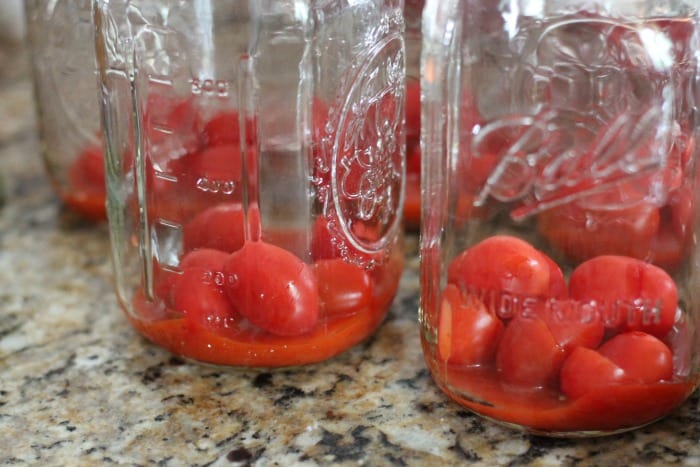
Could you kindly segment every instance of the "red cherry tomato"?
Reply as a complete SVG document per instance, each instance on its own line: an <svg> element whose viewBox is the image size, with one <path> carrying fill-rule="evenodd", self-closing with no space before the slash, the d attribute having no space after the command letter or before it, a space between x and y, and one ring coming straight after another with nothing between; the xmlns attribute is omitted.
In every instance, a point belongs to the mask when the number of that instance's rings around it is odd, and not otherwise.
<svg viewBox="0 0 700 467"><path fill-rule="evenodd" d="M200 248L185 254L179 264L179 268L184 270L184 269L196 267L205 268L210 271L222 273L223 269L223 265L229 256L229 252L211 248Z"/></svg>
<svg viewBox="0 0 700 467"><path fill-rule="evenodd" d="M504 382L519 387L535 389L545 387L555 381L560 367L565 357L565 350L558 345L554 337L545 323L537 317L527 318L518 316L508 322L503 333L496 355L496 364Z"/></svg>
<svg viewBox="0 0 700 467"><path fill-rule="evenodd" d="M473 296L464 296L455 285L449 284L444 290L441 300L438 329L438 356L442 361L458 365L484 365L492 362L501 336L505 327L500 319L488 311L482 302Z"/></svg>
<svg viewBox="0 0 700 467"><path fill-rule="evenodd" d="M583 347L576 347L563 363L560 373L560 387L563 394L572 399L576 399L590 393L604 391L613 385L629 382L624 370L608 358L595 350Z"/></svg>
<svg viewBox="0 0 700 467"><path fill-rule="evenodd" d="M240 146L236 144L224 144L206 148L199 152L190 154L186 163L186 175L196 178L196 182L199 189L215 193L231 194L240 181L242 172Z"/></svg>
<svg viewBox="0 0 700 467"><path fill-rule="evenodd" d="M420 139L421 123L421 95L420 81L413 79L409 79L406 83L406 100L405 115L406 135L407 143L411 143Z"/></svg>
<svg viewBox="0 0 700 467"><path fill-rule="evenodd" d="M341 250L341 244L346 256L352 256L367 257L367 253L360 251L346 240L346 235L342 230L340 226L341 221L335 217L331 218L321 217L317 217L314 223L312 234L311 256L314 261L343 257ZM365 240L374 239L379 235L380 229L371 227L363 228L358 222L354 234L359 238L364 238Z"/></svg>
<svg viewBox="0 0 700 467"><path fill-rule="evenodd" d="M667 270L676 270L689 255L688 250L689 245L692 240L692 225L694 217L694 198L691 190L686 186L682 186L669 195L668 204L660 209L661 221L657 235L652 239L649 258L651 262Z"/></svg>
<svg viewBox="0 0 700 467"><path fill-rule="evenodd" d="M246 234L245 230L246 214L239 203L223 203L211 207L201 212L185 225L183 231L183 250L187 252L200 248L210 248L231 253L242 247ZM259 238L259 212L256 206L252 206L247 213L250 239Z"/></svg>
<svg viewBox="0 0 700 467"><path fill-rule="evenodd" d="M203 133L205 144L210 147L226 144L236 144L240 142L239 114L235 111L225 111L216 115L205 124Z"/></svg>
<svg viewBox="0 0 700 467"><path fill-rule="evenodd" d="M152 157L160 163L164 163L169 159L180 157L186 153L196 151L201 145L199 133L202 125L200 112L193 99L174 99L162 94L153 93L148 96L147 104L144 114L144 123L146 136Z"/></svg>
<svg viewBox="0 0 700 467"><path fill-rule="evenodd" d="M419 142L416 142L412 144L407 144L406 157L406 173L420 175L421 169L421 148Z"/></svg>
<svg viewBox="0 0 700 467"><path fill-rule="evenodd" d="M515 237L502 235L488 238L461 253L450 264L448 270L448 283L453 283L465 290L475 289L533 296L541 296L548 297L552 295L552 290L559 291L563 288L557 281L564 279L560 272L551 273L552 264L545 255L526 242Z"/></svg>
<svg viewBox="0 0 700 467"><path fill-rule="evenodd" d="M551 298L555 298L562 299L568 297L568 290L563 272L557 263L544 253L543 254L544 259L549 269L549 293Z"/></svg>
<svg viewBox="0 0 700 467"><path fill-rule="evenodd" d="M101 220L106 218L106 211L105 206L106 198L105 173L102 147L98 145L93 145L87 147L81 152L68 170L68 180L69 186L63 195L65 202L76 211L93 220Z"/></svg>
<svg viewBox="0 0 700 467"><path fill-rule="evenodd" d="M233 327L236 314L235 309L226 295L221 284L216 283L217 274L213 271L203 267L189 267L184 270L179 278L175 281L172 292L173 308L181 312L187 318L209 327Z"/></svg>
<svg viewBox="0 0 700 467"><path fill-rule="evenodd" d="M290 336L306 333L314 327L318 319L319 307L318 287L313 268L288 251L274 245L260 241L248 241L237 251L231 254L224 265L225 289L229 298L237 310L257 326L273 334Z"/></svg>
<svg viewBox="0 0 700 467"><path fill-rule="evenodd" d="M605 328L603 321L595 307L587 304L571 300L557 300L548 302L546 307L535 314L544 321L558 344L568 354L577 347L597 348L604 336Z"/></svg>
<svg viewBox="0 0 700 467"><path fill-rule="evenodd" d="M372 306L372 283L369 275L362 269L341 259L329 259L327 260L320 260L314 263L314 269L317 279L321 310L324 316L343 316L366 311Z"/></svg>
<svg viewBox="0 0 700 467"><path fill-rule="evenodd" d="M595 303L607 326L622 331L640 330L662 338L669 332L675 321L678 298L677 288L673 280L663 269L636 259L622 256L600 256L580 264L571 274L569 284L570 298L584 302Z"/></svg>
<svg viewBox="0 0 700 467"><path fill-rule="evenodd" d="M170 267L164 267L164 265L154 261L154 287L155 293L168 307L173 307L173 293L174 287L181 277L184 270L192 268L199 268L209 272L212 280L219 285L223 284L223 265L230 253L213 249L206 248L202 248L186 253L180 262L177 269ZM182 294L187 293L183 290Z"/></svg>
<svg viewBox="0 0 700 467"><path fill-rule="evenodd" d="M420 227L421 207L421 198L420 175L406 173L406 179L404 205L403 212L405 224L407 228L416 230Z"/></svg>
<svg viewBox="0 0 700 467"><path fill-rule="evenodd" d="M581 261L597 256L607 254L623 255L642 259L647 257L651 247L651 242L659 228L660 222L659 209L648 203L640 203L632 207L614 210L600 209L584 209L573 204L557 207L542 213L538 216L538 230L552 245L572 260Z"/></svg>
<svg viewBox="0 0 700 467"><path fill-rule="evenodd" d="M599 347L600 354L606 357L623 369L627 376L637 382L648 384L671 379L673 372L673 355L670 349L659 339L649 334L637 331L616 335Z"/></svg>

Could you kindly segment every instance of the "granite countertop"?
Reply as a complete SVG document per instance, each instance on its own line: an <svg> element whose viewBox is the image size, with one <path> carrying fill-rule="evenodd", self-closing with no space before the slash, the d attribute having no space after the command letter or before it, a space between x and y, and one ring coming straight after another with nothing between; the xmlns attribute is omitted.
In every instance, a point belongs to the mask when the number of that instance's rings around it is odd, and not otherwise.
<svg viewBox="0 0 700 467"><path fill-rule="evenodd" d="M0 45L0 174L4 181L5 204L0 210L0 464L63 465L127 464L132 465L451 465L560 465L675 464L700 465L700 424L697 395L664 420L634 432L605 438L584 440L546 439L515 432L481 419L448 400L431 381L421 358L417 323L417 277L416 238L407 239L411 253L398 296L385 323L371 339L331 361L297 369L267 372L232 370L187 363L148 343L132 330L119 309L112 288L106 226L85 223L64 210L53 195L39 158L26 49Z"/></svg>

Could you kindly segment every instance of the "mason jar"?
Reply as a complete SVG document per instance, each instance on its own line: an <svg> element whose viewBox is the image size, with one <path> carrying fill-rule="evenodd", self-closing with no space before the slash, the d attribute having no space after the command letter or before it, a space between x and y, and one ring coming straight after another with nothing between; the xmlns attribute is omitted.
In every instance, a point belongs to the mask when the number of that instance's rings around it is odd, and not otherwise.
<svg viewBox="0 0 700 467"><path fill-rule="evenodd" d="M421 250L421 335L425 357L434 380L449 397L474 412L499 423L540 434L559 436L594 436L626 431L660 419L685 401L698 385L698 193L697 150L698 1L641 0L626 2L556 0L511 2L429 0L424 13L422 71L423 113L423 206Z"/></svg>
<svg viewBox="0 0 700 467"><path fill-rule="evenodd" d="M422 42L421 29L422 12L425 4L425 0L406 0L404 4L404 14L406 26L405 38L406 58L406 98L405 121L406 143L406 190L403 213L405 226L408 231L417 232L420 227L421 195L420 175L421 157L420 138L421 126L420 87L420 68L421 46Z"/></svg>
<svg viewBox="0 0 700 467"><path fill-rule="evenodd" d="M118 297L132 326L152 342L182 357L211 364L248 367L282 367L318 362L337 355L371 335L382 322L396 293L403 264L401 237L405 160L403 121L405 71L402 2L397 0L365 0L348 3L321 1L250 1L94 0L96 46L107 148L107 205Z"/></svg>
<svg viewBox="0 0 700 467"><path fill-rule="evenodd" d="M27 0L25 4L28 40L31 54L36 109L41 157L51 183L56 193L68 208L88 219L98 221L105 220L105 179L100 115L95 60L95 54L90 0Z"/></svg>

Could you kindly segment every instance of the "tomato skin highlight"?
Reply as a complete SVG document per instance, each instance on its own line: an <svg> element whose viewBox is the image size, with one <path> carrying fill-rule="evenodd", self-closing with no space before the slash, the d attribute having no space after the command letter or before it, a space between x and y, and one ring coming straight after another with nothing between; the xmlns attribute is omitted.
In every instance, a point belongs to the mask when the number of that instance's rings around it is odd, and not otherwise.
<svg viewBox="0 0 700 467"><path fill-rule="evenodd" d="M318 320L319 310L318 286L313 268L288 251L274 245L260 241L248 241L237 251L231 254L224 264L225 286L226 293L236 309L253 324L271 333L282 336L291 336L303 334L311 330Z"/></svg>
<svg viewBox="0 0 700 467"><path fill-rule="evenodd" d="M624 370L627 376L636 382L647 384L670 380L673 375L673 355L670 349L659 339L647 333L637 331L633 331L616 335L606 342L599 348L599 352Z"/></svg>
<svg viewBox="0 0 700 467"><path fill-rule="evenodd" d="M489 312L481 301L471 296L464 296L455 285L449 284L444 291L441 300L441 305L438 328L438 355L441 360L456 365L479 365L492 363L504 328L503 322L497 317Z"/></svg>
<svg viewBox="0 0 700 467"><path fill-rule="evenodd" d="M598 303L607 326L617 331L644 331L662 339L671 329L675 320L678 301L678 292L674 281L663 269L643 261L628 257L605 255L596 257L581 264L572 272L569 282L570 297L577 300ZM640 310L639 301L643 302Z"/></svg>
<svg viewBox="0 0 700 467"><path fill-rule="evenodd" d="M624 383L630 381L622 368L596 350L583 347L576 347L563 363L560 373L560 387L562 392L571 399L576 399L594 391L605 391L612 385Z"/></svg>

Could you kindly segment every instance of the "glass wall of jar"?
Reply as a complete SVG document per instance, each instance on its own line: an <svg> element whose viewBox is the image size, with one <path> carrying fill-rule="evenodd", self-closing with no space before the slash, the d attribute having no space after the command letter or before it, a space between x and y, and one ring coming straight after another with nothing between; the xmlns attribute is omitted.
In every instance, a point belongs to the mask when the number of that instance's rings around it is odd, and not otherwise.
<svg viewBox="0 0 700 467"><path fill-rule="evenodd" d="M689 397L698 384L698 216L697 127L699 2L645 1L617 2L537 1L512 2L429 0L423 17L423 193L421 326L424 353L434 380L452 399L484 417L537 433L566 436L602 435L632 429L663 417Z"/></svg>
<svg viewBox="0 0 700 467"><path fill-rule="evenodd" d="M282 1L206 0L187 2L163 0L95 0L96 43L107 145L108 211L118 296L132 325L147 338L174 353L193 360L230 366L275 367L313 363L332 357L366 338L380 325L396 293L403 264L401 233L405 156L403 124L405 75L402 2L397 0L364 0L351 3Z"/></svg>
<svg viewBox="0 0 700 467"><path fill-rule="evenodd" d="M420 60L422 39L421 34L421 24L422 12L425 2L424 0L405 0L404 11L406 27L405 39L406 49L406 108L405 112L406 130L406 190L404 206L404 220L406 228L411 231L418 231L420 226L420 167L421 163L420 140Z"/></svg>
<svg viewBox="0 0 700 467"><path fill-rule="evenodd" d="M25 3L28 38L31 50L36 104L42 158L50 180L56 192L69 208L92 220L105 220L105 181L95 60L90 0L29 0Z"/></svg>

